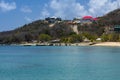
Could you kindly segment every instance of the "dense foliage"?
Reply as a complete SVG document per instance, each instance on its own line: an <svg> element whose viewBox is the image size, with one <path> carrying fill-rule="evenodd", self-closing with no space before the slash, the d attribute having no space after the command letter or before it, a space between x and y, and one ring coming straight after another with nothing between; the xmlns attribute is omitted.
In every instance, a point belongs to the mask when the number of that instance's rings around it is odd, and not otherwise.
<svg viewBox="0 0 120 80"><path fill-rule="evenodd" d="M63 37L61 38L61 42L66 43L73 43L82 42L83 40L83 36L79 34L80 35L74 34L71 35L67 37Z"/></svg>
<svg viewBox="0 0 120 80"><path fill-rule="evenodd" d="M50 36L46 34L40 34L39 36L39 40L43 42L46 41L50 41L52 39L51 36Z"/></svg>
<svg viewBox="0 0 120 80"><path fill-rule="evenodd" d="M119 42L120 40L120 34L116 34L112 33L114 34L103 34L101 37L103 42Z"/></svg>
<svg viewBox="0 0 120 80"><path fill-rule="evenodd" d="M52 24L48 23L43 20L39 20L23 26L11 31L0 32L0 44L6 44L17 43L26 42L30 42L34 40L38 41L42 41L42 42L51 40L60 39L61 39L61 42L70 43L80 42L84 41L85 38L89 39L91 41L95 41L96 39L101 37L102 39L102 41L120 41L120 35L119 33L115 34L117 33L106 34L105 29L107 27L116 25L120 25L120 9L116 9L118 10L113 11L102 17L97 18L99 19L98 22L95 22L91 24L76 24L78 27L79 34L76 34L73 29L74 24L69 24L68 25L67 21L63 21L59 23Z"/></svg>

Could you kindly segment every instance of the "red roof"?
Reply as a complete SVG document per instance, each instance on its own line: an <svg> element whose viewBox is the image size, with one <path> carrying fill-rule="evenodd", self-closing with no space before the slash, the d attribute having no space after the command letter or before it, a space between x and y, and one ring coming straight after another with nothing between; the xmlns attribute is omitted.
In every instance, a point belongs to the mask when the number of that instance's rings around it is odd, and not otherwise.
<svg viewBox="0 0 120 80"><path fill-rule="evenodd" d="M84 16L83 19L93 19L93 17L91 16Z"/></svg>
<svg viewBox="0 0 120 80"><path fill-rule="evenodd" d="M97 21L98 19L99 18L94 18L91 16L84 16L83 19L91 19Z"/></svg>
<svg viewBox="0 0 120 80"><path fill-rule="evenodd" d="M97 18L93 18L94 21L95 19L95 21L99 19Z"/></svg>

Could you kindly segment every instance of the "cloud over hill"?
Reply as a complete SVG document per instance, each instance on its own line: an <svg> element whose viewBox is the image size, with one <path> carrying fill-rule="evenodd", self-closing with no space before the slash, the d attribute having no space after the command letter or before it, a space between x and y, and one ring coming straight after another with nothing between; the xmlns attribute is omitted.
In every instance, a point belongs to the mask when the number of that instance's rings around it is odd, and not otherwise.
<svg viewBox="0 0 120 80"><path fill-rule="evenodd" d="M120 3L120 1L118 0L87 0L85 1L86 5L84 3L84 5L78 1L76 0L51 0L47 5L46 3L42 12L43 13L45 14L41 14L47 17L48 16L56 16L64 18L71 18L71 16L73 17L77 17L75 16L80 17L86 15L99 16L103 15L113 10L118 8L118 3Z"/></svg>

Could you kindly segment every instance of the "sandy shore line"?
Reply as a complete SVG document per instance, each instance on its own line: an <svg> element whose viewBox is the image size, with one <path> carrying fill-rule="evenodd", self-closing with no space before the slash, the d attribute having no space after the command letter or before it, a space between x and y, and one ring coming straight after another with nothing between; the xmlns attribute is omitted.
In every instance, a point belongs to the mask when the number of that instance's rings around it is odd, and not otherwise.
<svg viewBox="0 0 120 80"><path fill-rule="evenodd" d="M120 47L120 42L100 42L102 43L97 43L91 46L109 46L113 47L117 46L115 47Z"/></svg>
<svg viewBox="0 0 120 80"><path fill-rule="evenodd" d="M82 42L80 43L31 43L17 44L8 44L11 45L17 46L15 45L24 46L102 46L115 47L120 47L120 42L103 42L95 43L91 42L87 43ZM5 43L4 45L6 45Z"/></svg>

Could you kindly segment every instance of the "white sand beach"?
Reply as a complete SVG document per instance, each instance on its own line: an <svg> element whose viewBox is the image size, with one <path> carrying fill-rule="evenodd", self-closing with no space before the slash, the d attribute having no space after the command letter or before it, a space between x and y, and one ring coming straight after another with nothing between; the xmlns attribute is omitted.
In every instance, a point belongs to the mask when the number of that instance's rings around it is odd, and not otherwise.
<svg viewBox="0 0 120 80"><path fill-rule="evenodd" d="M92 46L112 46L112 47L116 46L120 47L120 42L100 42L102 43L97 43Z"/></svg>

